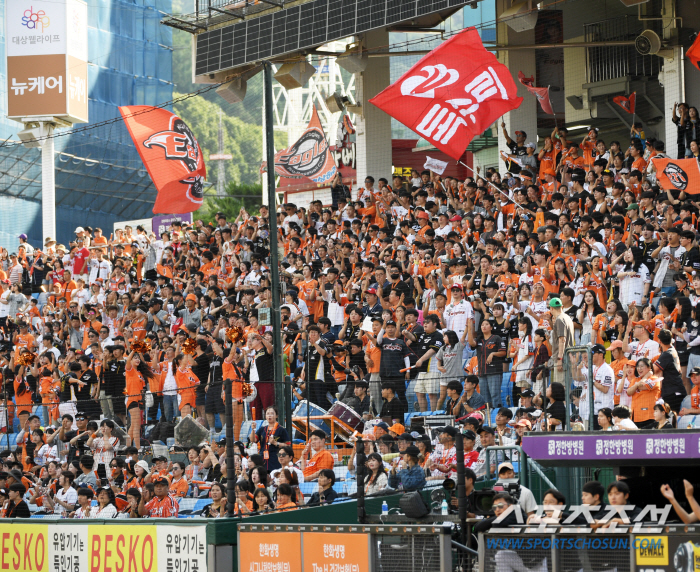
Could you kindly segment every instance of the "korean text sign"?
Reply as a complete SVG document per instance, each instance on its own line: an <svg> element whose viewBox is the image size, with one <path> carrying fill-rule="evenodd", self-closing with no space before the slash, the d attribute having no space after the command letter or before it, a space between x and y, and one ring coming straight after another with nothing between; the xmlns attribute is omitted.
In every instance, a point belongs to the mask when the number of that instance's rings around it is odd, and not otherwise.
<svg viewBox="0 0 700 572"><path fill-rule="evenodd" d="M60 117L72 123L87 122L88 118L87 64L88 54L88 38L87 3L83 0L66 0L59 2L52 0L18 0L5 3L5 33L7 66L8 118L52 116Z"/></svg>

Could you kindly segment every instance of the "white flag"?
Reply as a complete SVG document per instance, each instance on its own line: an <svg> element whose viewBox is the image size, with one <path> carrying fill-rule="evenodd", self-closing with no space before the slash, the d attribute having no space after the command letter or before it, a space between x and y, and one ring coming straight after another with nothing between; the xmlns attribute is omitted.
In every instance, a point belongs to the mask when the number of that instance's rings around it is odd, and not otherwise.
<svg viewBox="0 0 700 572"><path fill-rule="evenodd" d="M443 174L448 164L447 162L444 162L426 155L426 161L423 168L429 170L441 175Z"/></svg>

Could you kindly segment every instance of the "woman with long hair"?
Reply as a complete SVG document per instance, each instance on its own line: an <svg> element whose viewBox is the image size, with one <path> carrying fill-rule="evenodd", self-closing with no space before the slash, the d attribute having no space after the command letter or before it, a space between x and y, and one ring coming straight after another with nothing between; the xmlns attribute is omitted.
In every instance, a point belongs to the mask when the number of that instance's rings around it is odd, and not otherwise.
<svg viewBox="0 0 700 572"><path fill-rule="evenodd" d="M99 518L104 519L111 518L115 518L118 512L116 505L116 501L114 493L109 486L98 488L97 499L98 505L91 514L91 518Z"/></svg>
<svg viewBox="0 0 700 572"><path fill-rule="evenodd" d="M269 491L265 488L256 488L253 497L253 510L259 512L265 512L269 511L274 510L275 506L274 502L273 502Z"/></svg>
<svg viewBox="0 0 700 572"><path fill-rule="evenodd" d="M200 511L199 516L205 518L219 518L225 516L226 504L226 493L225 488L221 483L216 482L212 483L209 495L212 500L212 503L205 507Z"/></svg>
<svg viewBox="0 0 700 572"><path fill-rule="evenodd" d="M582 325L580 345L586 345L591 342L594 318L604 312L598 302L598 298L595 290L590 289L585 292L583 299L583 303L577 314L578 322Z"/></svg>
<svg viewBox="0 0 700 572"><path fill-rule="evenodd" d="M364 485L365 495L371 495L385 490L388 485L388 479L385 467L381 457L378 453L371 453L367 458L367 467L369 471L365 479Z"/></svg>
<svg viewBox="0 0 700 572"><path fill-rule="evenodd" d="M125 464L125 472L126 472L124 485L122 490L126 493L131 489L135 489L142 491L145 485L145 478L148 474L148 464L144 461L136 461L132 459Z"/></svg>
<svg viewBox="0 0 700 572"><path fill-rule="evenodd" d="M196 387L200 382L199 378L195 375L192 369L194 362L194 354L183 354L178 346L176 350L176 355L172 363L172 368L174 372L178 388L178 398L179 410L182 417L188 416L195 410L196 398Z"/></svg>
<svg viewBox="0 0 700 572"><path fill-rule="evenodd" d="M528 318L523 316L517 320L518 336L514 337L510 340L510 356L513 360L513 372L515 376L514 381L513 393L517 392L519 396L521 390L530 387L529 380L535 352L535 345L533 333L532 321ZM513 403L517 405L518 401L513 394Z"/></svg>
<svg viewBox="0 0 700 572"><path fill-rule="evenodd" d="M642 260L642 254L640 249L634 247L626 250L611 263L612 268L616 267L617 263L622 256L623 264L621 271L617 272L617 276L619 281L620 294L619 295L620 301L625 309L632 303L636 305L640 305L645 297L645 285L649 278L649 270Z"/></svg>
<svg viewBox="0 0 700 572"><path fill-rule="evenodd" d="M617 311L613 320L608 327L603 335L603 340L611 343L617 340L623 341L626 334L629 318L627 313L623 310Z"/></svg>
<svg viewBox="0 0 700 572"><path fill-rule="evenodd" d="M671 322L671 332L674 337L674 346L678 354L681 367L681 371L683 380L687 380L687 373L690 351L690 349L683 335L683 331L692 326L693 307L688 296L677 297L676 314L675 318ZM687 392L690 393L690 385L685 383Z"/></svg>
<svg viewBox="0 0 700 572"><path fill-rule="evenodd" d="M131 424L128 429L127 440L127 446L132 445L140 449L141 427L141 420L142 416L141 411L144 407L143 398L143 392L147 381L155 380L155 375L146 361L144 356L132 350L126 360L125 374L126 382L126 400L125 398L126 408L131 420Z"/></svg>

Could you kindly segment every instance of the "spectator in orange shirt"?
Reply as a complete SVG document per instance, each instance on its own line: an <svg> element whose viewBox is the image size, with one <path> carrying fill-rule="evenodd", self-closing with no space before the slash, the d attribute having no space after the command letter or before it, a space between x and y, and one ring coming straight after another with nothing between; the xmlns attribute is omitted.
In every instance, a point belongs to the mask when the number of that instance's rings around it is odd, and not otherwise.
<svg viewBox="0 0 700 572"><path fill-rule="evenodd" d="M325 448L325 443L326 435L324 431L318 429L311 432L311 436L308 443L304 449L301 456L301 468L304 475L304 480L309 481L316 480L323 469L332 469L334 465L334 461L332 456ZM309 459L310 451L312 454Z"/></svg>
<svg viewBox="0 0 700 572"><path fill-rule="evenodd" d="M152 484L153 488L151 488L151 484L147 484L144 489L141 500L139 503L138 512L139 516L147 516L151 518L167 518L172 517L177 518L179 510L179 506L177 502L169 493L169 483L167 479L161 477Z"/></svg>
<svg viewBox="0 0 700 572"><path fill-rule="evenodd" d="M169 488L169 493L171 497L179 498L187 496L189 488L189 484L184 475L184 469L185 471L184 463L178 461L178 462L173 463L172 469L171 480Z"/></svg>

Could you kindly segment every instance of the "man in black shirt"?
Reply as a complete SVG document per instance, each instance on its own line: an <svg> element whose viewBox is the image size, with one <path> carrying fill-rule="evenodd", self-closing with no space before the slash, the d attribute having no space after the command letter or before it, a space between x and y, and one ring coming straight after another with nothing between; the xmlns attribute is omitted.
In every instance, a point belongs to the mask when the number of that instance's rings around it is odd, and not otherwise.
<svg viewBox="0 0 700 572"><path fill-rule="evenodd" d="M410 377L410 370L406 371L402 376L400 370L409 367L410 363L408 356L410 351L403 339L397 338L396 324L392 319L386 322L375 340L368 331L366 334L368 338L381 348L380 373L381 382L392 383L396 394L407 411L408 405L406 398L406 382Z"/></svg>
<svg viewBox="0 0 700 572"><path fill-rule="evenodd" d="M418 358L415 365L418 375L415 387L416 396L421 411L428 411L426 394L430 395L430 403L434 408L437 403L440 391L439 378L440 374L437 368L437 361L434 357L444 344L442 334L437 331L440 325L440 318L434 314L425 316L424 325L424 330L417 339L412 333L404 331L408 337L417 343L411 345Z"/></svg>
<svg viewBox="0 0 700 572"><path fill-rule="evenodd" d="M88 420L84 414L78 413L75 418L77 429L68 431L64 429L64 424L58 432L58 439L64 443L67 443L69 448L65 457L61 457L59 452L59 456L63 462L64 459L69 462L78 461L88 450L86 443L91 433L88 426ZM75 439L74 443L71 442Z"/></svg>
<svg viewBox="0 0 700 572"><path fill-rule="evenodd" d="M330 390L335 395L335 383L331 370L330 360L331 356L325 341L321 337L320 329L316 325L307 327L308 345L305 355L305 363L302 377L307 383L307 390L310 401L327 411L331 407L327 395Z"/></svg>
<svg viewBox="0 0 700 572"><path fill-rule="evenodd" d="M672 410L678 414L683 398L688 394L682 380L680 361L676 350L672 345L672 333L667 329L663 329L658 333L659 344L661 348L662 352L657 360L653 364L654 371L658 376L663 377L663 382L661 386L661 398L670 406Z"/></svg>
<svg viewBox="0 0 700 572"><path fill-rule="evenodd" d="M105 417L119 422L123 427L126 410L123 397L126 386L125 373L124 347L120 345L109 346L104 353L103 372L103 381L100 394L102 410Z"/></svg>
<svg viewBox="0 0 700 572"><path fill-rule="evenodd" d="M468 341L471 347L475 349L477 353L478 373L480 380L481 394L487 402L494 408L502 407L501 388L503 373L503 359L506 355L506 345L502 338L492 333L492 325L487 319L481 322L481 334L478 339L474 337L474 328L472 320L468 324Z"/></svg>
<svg viewBox="0 0 700 572"><path fill-rule="evenodd" d="M391 383L382 383L382 394L383 402L380 414L380 418L390 418L394 422L403 422L404 412L404 408L402 403L396 396L393 384Z"/></svg>
<svg viewBox="0 0 700 572"><path fill-rule="evenodd" d="M99 416L99 405L97 401L99 386L99 380L95 372L90 368L92 362L89 356L82 355L78 359L81 366L80 379L85 385L75 389L75 394L77 402L77 411L88 417Z"/></svg>

